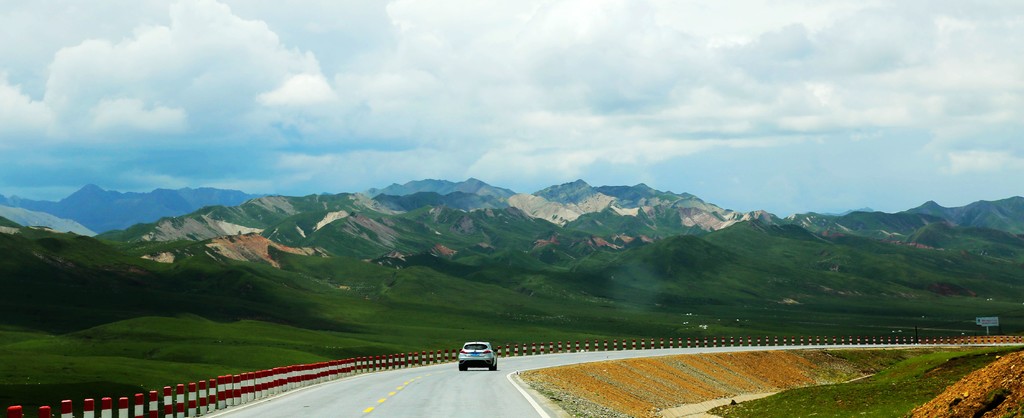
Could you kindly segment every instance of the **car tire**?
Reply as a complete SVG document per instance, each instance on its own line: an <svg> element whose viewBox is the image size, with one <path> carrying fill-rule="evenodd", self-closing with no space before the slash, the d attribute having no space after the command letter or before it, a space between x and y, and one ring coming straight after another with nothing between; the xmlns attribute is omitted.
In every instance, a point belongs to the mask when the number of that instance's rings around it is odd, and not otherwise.
<svg viewBox="0 0 1024 418"><path fill-rule="evenodd" d="M494 363L494 364L488 367L490 371L496 371L497 369L497 362Z"/></svg>
<svg viewBox="0 0 1024 418"><path fill-rule="evenodd" d="M467 371L468 367L466 365L460 364L458 366L459 371Z"/></svg>

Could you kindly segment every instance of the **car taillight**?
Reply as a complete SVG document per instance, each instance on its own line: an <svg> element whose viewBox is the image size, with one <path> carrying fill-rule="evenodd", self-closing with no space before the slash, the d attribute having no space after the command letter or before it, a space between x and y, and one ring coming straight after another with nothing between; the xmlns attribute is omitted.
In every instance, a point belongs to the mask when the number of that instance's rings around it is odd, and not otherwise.
<svg viewBox="0 0 1024 418"><path fill-rule="evenodd" d="M460 350L460 354L468 354L468 353L465 349L461 349L463 350Z"/></svg>
<svg viewBox="0 0 1024 418"><path fill-rule="evenodd" d="M486 350L485 349L484 354L490 354L491 352L491 350Z"/></svg>

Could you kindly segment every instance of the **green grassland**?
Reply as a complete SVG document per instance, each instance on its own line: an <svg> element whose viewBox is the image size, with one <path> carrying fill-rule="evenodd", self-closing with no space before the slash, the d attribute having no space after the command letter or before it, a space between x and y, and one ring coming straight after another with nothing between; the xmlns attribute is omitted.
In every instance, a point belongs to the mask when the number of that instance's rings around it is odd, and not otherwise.
<svg viewBox="0 0 1024 418"><path fill-rule="evenodd" d="M998 347L993 348L959 351L941 351L924 354L902 350L885 350L829 351L835 355L848 358L852 363L864 365L868 372L878 371L869 377L851 382L789 390L769 397L736 405L717 408L710 413L725 417L756 417L760 418L785 417L841 417L864 416L891 417L905 416L914 408L930 400L967 374L996 360L999 356L1022 349Z"/></svg>
<svg viewBox="0 0 1024 418"><path fill-rule="evenodd" d="M1004 333L1024 330L1024 288L1020 279L1020 245L1012 239L952 229L945 234L970 234L976 248L1003 246L998 256L965 249L922 249L851 236L824 238L797 227L748 222L701 236L673 236L645 245L616 250L585 245L590 235L519 216L513 211L458 211L448 209L413 211L388 222L396 229L421 232L396 241L396 247L414 252L401 258L381 257L386 251L346 237L335 222L313 234L292 236L293 244L332 248L330 258L271 252L282 268L212 256L203 242L123 243L23 228L19 234L0 234L0 402L54 405L59 399L122 395L221 374L352 356L454 348L463 340L484 339L501 345L524 342L652 337L837 335L927 337L979 333L972 320L977 316L1000 315ZM273 218L282 231L311 228L324 213L287 215L262 207L250 207L243 213L251 223ZM309 211L354 210L348 196L322 196L303 203ZM425 253L430 236L459 251L453 258ZM175 252L180 258L167 265L139 258L156 252ZM357 254L374 254L374 262L346 255L353 244ZM534 241L558 235L557 244L534 246Z"/></svg>

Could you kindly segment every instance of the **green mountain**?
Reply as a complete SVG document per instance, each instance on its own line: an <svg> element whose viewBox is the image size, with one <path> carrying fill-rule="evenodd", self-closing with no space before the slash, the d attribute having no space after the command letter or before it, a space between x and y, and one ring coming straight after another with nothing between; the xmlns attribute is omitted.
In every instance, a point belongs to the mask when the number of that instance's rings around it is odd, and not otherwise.
<svg viewBox="0 0 1024 418"><path fill-rule="evenodd" d="M1019 251L1024 245L1024 236L993 229L969 227L955 227L945 223L933 223L918 230L907 238L907 242L911 244L931 248L965 251L983 256L1000 258L1010 260L1024 260L1024 252Z"/></svg>
<svg viewBox="0 0 1024 418"><path fill-rule="evenodd" d="M818 235L833 236L852 235L919 246L1017 256L1010 249L971 244L954 239L935 239L936 224L955 225L945 217L954 212L935 209L894 213L854 211L844 215L798 214L782 220L764 211L745 213L733 212L705 202L693 195L662 192L643 185L593 187L581 180L544 189L534 195L512 195L506 203L488 194L419 192L399 196L380 194L371 199L361 194L313 195L301 197L265 196L234 207L211 206L190 214L100 235L102 239L131 242L189 240L205 240L228 235L256 233L287 246L320 249L330 254L372 259L394 252L404 255L431 252L453 258L470 257L502 250L525 251L549 264L584 256L598 249L605 251L619 251L679 235L704 235L738 223L753 220L776 225L796 225ZM996 205L976 205L956 213L977 215L985 207L1000 207L1005 219L1012 218L1014 198ZM409 187L452 187L469 183L424 182Z"/></svg>
<svg viewBox="0 0 1024 418"><path fill-rule="evenodd" d="M487 197L499 201L503 201L516 193L507 189L492 186L475 178L470 178L464 181L456 183L445 180L435 180L431 179L408 182L402 185L393 184L383 189L368 189L365 194L375 198L380 195L403 196L425 192L446 195L457 192Z"/></svg>
<svg viewBox="0 0 1024 418"><path fill-rule="evenodd" d="M892 214L881 212L865 212L855 211L842 216L824 215L813 213L793 215L784 219L779 223L796 225L814 232L827 235L843 234L854 235L887 240L904 241L919 229L934 223L945 223L945 219L927 214L908 213L904 212Z"/></svg>
<svg viewBox="0 0 1024 418"><path fill-rule="evenodd" d="M925 214L941 218L956 225L994 229L1016 234L1024 234L1024 197L1018 196L995 201L978 201L962 207L945 208L931 200L916 208L906 211L906 213Z"/></svg>
<svg viewBox="0 0 1024 418"><path fill-rule="evenodd" d="M543 198L547 200L565 204L566 203L577 204L598 193L594 188L581 179L574 182L551 186L534 193L534 195Z"/></svg>
<svg viewBox="0 0 1024 418"><path fill-rule="evenodd" d="M250 200L238 206L210 206L184 216L161 219L155 223L135 225L123 231L113 231L101 234L99 238L121 241L148 241L201 240L222 236L243 233L260 232L290 217L305 213L336 213L330 216L345 216L363 211L388 213L389 211L363 195L342 193L334 195L310 195L302 197L267 196Z"/></svg>
<svg viewBox="0 0 1024 418"><path fill-rule="evenodd" d="M380 194L372 199L390 210L403 212L410 211L426 206L444 206L467 211L477 209L493 209L509 207L506 201L491 195L482 195L457 191L443 195L433 192L420 192L399 196Z"/></svg>
<svg viewBox="0 0 1024 418"><path fill-rule="evenodd" d="M0 369L11 383L1 385L0 401L54 403L61 397L110 396L218 374L357 355L446 348L466 339L487 339L499 344L566 339L732 335L884 335L917 328L922 336L975 333L974 316L1000 315L1005 333L1024 330L1020 260L1024 245L1015 235L932 222L914 238L937 245L970 245L978 251L955 251L841 234L823 236L797 226L750 220L699 236L679 235L646 240L609 240L533 218L515 208L469 211L437 206L393 215L365 210L371 200L351 195L322 195L291 199L268 196L235 208L209 208L201 214L256 226L275 223L263 232L200 240L115 242L25 228L18 234L0 234ZM370 261L338 254L343 251L377 254ZM383 238L401 252L381 253Z"/></svg>

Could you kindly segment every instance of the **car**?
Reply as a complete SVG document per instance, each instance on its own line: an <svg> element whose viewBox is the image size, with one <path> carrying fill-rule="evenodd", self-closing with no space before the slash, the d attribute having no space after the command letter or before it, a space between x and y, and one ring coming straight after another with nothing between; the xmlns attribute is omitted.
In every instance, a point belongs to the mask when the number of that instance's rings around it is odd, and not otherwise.
<svg viewBox="0 0 1024 418"><path fill-rule="evenodd" d="M498 359L496 354L492 347L490 342L476 341L464 343L458 355L458 367L460 371L466 371L470 367L486 367L491 371L497 370Z"/></svg>

